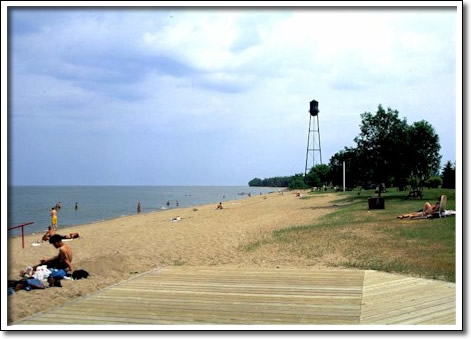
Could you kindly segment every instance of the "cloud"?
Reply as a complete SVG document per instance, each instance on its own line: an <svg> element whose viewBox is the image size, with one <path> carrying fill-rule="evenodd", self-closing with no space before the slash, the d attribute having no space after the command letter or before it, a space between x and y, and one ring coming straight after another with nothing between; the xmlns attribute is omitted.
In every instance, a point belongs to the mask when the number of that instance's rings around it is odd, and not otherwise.
<svg viewBox="0 0 471 339"><path fill-rule="evenodd" d="M324 163L336 152L351 144L358 131L360 112L375 111L379 103L399 110L413 122L424 118L436 126L440 135L449 135L452 128L438 126L446 113L450 127L454 122L455 96L456 13L451 11L405 10L362 10L313 8L253 9L182 9L178 8L114 9L13 10L11 15L10 56L12 138L20 151L16 156L26 163L28 146L41 136L44 148L56 141L52 136L43 132L52 123L64 136L62 148L67 149L80 144L90 152L100 143L110 163L147 161L146 166L157 172L160 162L170 163L163 172L170 178L172 168L187 166L185 159L194 163L203 176L205 167L229 169L236 167L245 174L234 174L234 183L247 183L241 176L274 170L266 175L288 175L303 171L307 132L309 100L316 99L320 104L320 121ZM73 160L77 167L89 166L88 159L77 158ZM449 153L455 152L450 142L445 142ZM152 172L139 175L152 181ZM67 134L80 140L67 140ZM20 138L25 129L30 133ZM99 176L106 176L106 167ZM141 150L134 157L133 150Z"/></svg>

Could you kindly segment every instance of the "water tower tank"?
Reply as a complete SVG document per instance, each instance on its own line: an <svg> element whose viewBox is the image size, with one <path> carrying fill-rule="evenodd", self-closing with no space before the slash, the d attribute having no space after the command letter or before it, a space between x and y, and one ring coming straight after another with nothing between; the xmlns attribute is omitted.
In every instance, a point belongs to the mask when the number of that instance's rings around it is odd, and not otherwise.
<svg viewBox="0 0 471 339"><path fill-rule="evenodd" d="M312 116L316 116L319 112L318 106L318 102L316 100L312 100L310 103L310 109L309 111Z"/></svg>

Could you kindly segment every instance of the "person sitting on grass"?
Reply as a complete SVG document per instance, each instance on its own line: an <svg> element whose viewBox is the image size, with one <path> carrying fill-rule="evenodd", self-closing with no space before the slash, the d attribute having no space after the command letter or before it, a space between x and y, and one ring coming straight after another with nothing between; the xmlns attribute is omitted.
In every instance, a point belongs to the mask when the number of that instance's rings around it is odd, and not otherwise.
<svg viewBox="0 0 471 339"><path fill-rule="evenodd" d="M428 202L426 202L424 206L423 210L416 212L411 213L398 216L396 217L400 219L409 218L423 218L432 215L438 211L439 211L440 207L440 202L438 202L433 205L432 205Z"/></svg>

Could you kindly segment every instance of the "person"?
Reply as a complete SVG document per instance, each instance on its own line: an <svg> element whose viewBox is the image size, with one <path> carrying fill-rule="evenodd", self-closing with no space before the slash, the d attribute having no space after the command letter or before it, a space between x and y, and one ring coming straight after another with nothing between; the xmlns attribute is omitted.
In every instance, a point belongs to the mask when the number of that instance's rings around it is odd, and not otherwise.
<svg viewBox="0 0 471 339"><path fill-rule="evenodd" d="M80 234L77 232L72 232L74 233L69 233L69 235L63 236L62 235L62 239L75 239L80 237Z"/></svg>
<svg viewBox="0 0 471 339"><path fill-rule="evenodd" d="M49 227L48 225L48 230L46 232L43 236L42 239L42 241L47 241L49 240L51 236L55 234L55 231L51 224Z"/></svg>
<svg viewBox="0 0 471 339"><path fill-rule="evenodd" d="M48 241L52 236L56 234L55 230L50 226L49 225L48 230L42 237L42 241ZM63 238L61 239L75 239L80 237L79 233L73 232L75 233L68 233L70 234L65 236L59 235Z"/></svg>
<svg viewBox="0 0 471 339"><path fill-rule="evenodd" d="M220 209L223 209L222 203L221 201L217 207L218 211Z"/></svg>
<svg viewBox="0 0 471 339"><path fill-rule="evenodd" d="M50 215L51 217L51 225L55 231L56 229L57 231L57 211L54 206L53 208L52 206Z"/></svg>
<svg viewBox="0 0 471 339"><path fill-rule="evenodd" d="M141 207L140 202L138 202L137 207L137 213L140 213L141 211Z"/></svg>
<svg viewBox="0 0 471 339"><path fill-rule="evenodd" d="M177 199L176 201L176 205L178 208L179 204L179 201Z"/></svg>
<svg viewBox="0 0 471 339"><path fill-rule="evenodd" d="M61 209L61 201L57 202L59 203L56 203L55 209L57 210Z"/></svg>
<svg viewBox="0 0 471 339"><path fill-rule="evenodd" d="M78 210L78 202L75 202L75 210Z"/></svg>
<svg viewBox="0 0 471 339"><path fill-rule="evenodd" d="M167 201L166 205L169 206L170 205L170 201Z"/></svg>
<svg viewBox="0 0 471 339"><path fill-rule="evenodd" d="M62 235L55 234L50 237L49 242L51 244L59 251L58 255L53 257L41 259L39 264L33 267L34 272L38 266L45 265L49 268L61 269L72 272L73 271L72 258L73 258L72 251L69 247L62 242Z"/></svg>
<svg viewBox="0 0 471 339"><path fill-rule="evenodd" d="M433 205L432 205L428 202L426 202L423 209L417 212L410 213L402 215L397 216L397 218L401 219L408 218L419 218L426 217L433 214L439 210L440 208L440 202L438 202Z"/></svg>

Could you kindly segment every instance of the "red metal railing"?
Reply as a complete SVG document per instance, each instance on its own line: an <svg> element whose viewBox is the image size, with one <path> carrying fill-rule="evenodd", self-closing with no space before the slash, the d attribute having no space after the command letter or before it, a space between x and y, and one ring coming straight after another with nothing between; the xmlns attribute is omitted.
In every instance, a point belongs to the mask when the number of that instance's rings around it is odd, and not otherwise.
<svg viewBox="0 0 471 339"><path fill-rule="evenodd" d="M19 225L8 228L8 230L10 230L14 229L19 228L21 227L22 237L22 248L24 248L24 226L30 225L35 223L33 222L29 222L27 223L26 223Z"/></svg>

